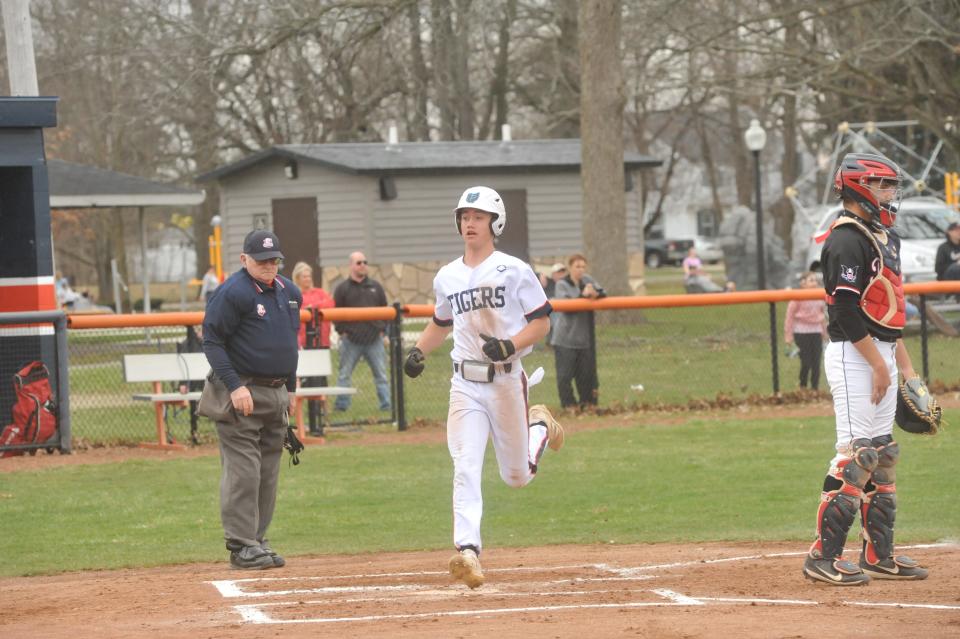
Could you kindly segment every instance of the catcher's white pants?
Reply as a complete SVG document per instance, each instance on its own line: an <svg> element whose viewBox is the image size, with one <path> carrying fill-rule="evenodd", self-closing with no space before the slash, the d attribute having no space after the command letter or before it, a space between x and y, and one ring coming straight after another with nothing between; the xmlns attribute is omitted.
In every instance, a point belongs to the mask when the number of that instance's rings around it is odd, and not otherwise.
<svg viewBox="0 0 960 639"><path fill-rule="evenodd" d="M837 454L832 463L832 467L841 459L851 457L850 444L853 440L862 438L871 439L892 433L896 405L898 373L895 355L896 344L873 339L889 371L891 383L879 404L873 404L871 400L873 377L872 369L851 341L830 342L826 349L824 360L826 376L833 398L836 421L836 446Z"/></svg>
<svg viewBox="0 0 960 639"><path fill-rule="evenodd" d="M546 445L546 427L538 425L528 429L528 394L527 377L519 363L515 361L513 371L507 374L497 373L493 381L489 383L469 382L456 373L452 378L447 426L448 448L454 464L453 492L454 542L458 548L468 545L481 549L480 527L482 514L481 480L484 456L488 438L492 438L501 477L509 486L519 488L529 483L536 475L531 465L535 466Z"/></svg>

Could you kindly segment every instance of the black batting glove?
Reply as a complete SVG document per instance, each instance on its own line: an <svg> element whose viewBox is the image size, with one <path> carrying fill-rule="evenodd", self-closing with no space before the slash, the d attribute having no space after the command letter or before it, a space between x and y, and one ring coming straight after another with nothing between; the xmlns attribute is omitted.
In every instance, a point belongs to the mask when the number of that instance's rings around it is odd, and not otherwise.
<svg viewBox="0 0 960 639"><path fill-rule="evenodd" d="M482 349L485 354L490 360L495 362L505 360L517 352L515 346L511 340L507 339L499 339L481 333L479 335L485 342Z"/></svg>
<svg viewBox="0 0 960 639"><path fill-rule="evenodd" d="M418 377L423 371L425 367L425 356L420 348L413 346L408 352L406 360L404 364L404 371L409 377L414 378Z"/></svg>

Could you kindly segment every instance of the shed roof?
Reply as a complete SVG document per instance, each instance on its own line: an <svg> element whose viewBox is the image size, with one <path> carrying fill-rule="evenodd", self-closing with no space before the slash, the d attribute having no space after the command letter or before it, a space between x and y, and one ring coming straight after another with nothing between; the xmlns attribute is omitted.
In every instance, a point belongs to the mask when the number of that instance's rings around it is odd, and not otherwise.
<svg viewBox="0 0 960 639"><path fill-rule="evenodd" d="M579 139L552 139L545 140L413 142L407 142L390 145L382 143L302 144L277 145L196 177L198 182L216 180L239 172L273 158L285 158L321 165L334 170L353 174L390 175L429 173L450 173L481 170L540 171L578 171L581 163L581 143ZM627 170L660 166L662 162L654 158L627 150L624 155L624 165Z"/></svg>
<svg viewBox="0 0 960 639"><path fill-rule="evenodd" d="M47 165L51 208L135 207L148 206L187 206L201 204L206 196L203 192L101 168L55 159L47 159Z"/></svg>

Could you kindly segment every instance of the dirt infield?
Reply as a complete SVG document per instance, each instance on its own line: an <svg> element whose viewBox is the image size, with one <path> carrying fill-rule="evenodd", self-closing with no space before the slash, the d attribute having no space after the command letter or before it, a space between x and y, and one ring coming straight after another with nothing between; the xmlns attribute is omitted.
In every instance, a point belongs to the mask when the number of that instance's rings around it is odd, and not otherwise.
<svg viewBox="0 0 960 639"><path fill-rule="evenodd" d="M451 581L445 569L450 551L288 557L287 567L263 572L234 571L224 563L110 571L92 571L31 578L0 578L0 636L20 639L59 638L185 638L336 637L480 637L487 639L554 637L665 637L672 638L731 637L960 637L960 544L942 544L900 549L931 569L931 578L921 582L876 581L862 588L838 588L805 580L799 572L805 548L795 543L757 543L560 546L489 550L482 556L488 582L476 592ZM0 471L31 470L71 464L113 463L130 459L170 459L217 454L217 447L208 445L173 453L126 448L84 450L70 456L44 455L3 460ZM443 442L443 427L423 425L404 433L360 433L331 437L328 446ZM702 419L811 417L831 414L829 403L704 413ZM578 431L631 424L634 416L569 417L564 421ZM701 415L656 414L656 423L683 422Z"/></svg>
<svg viewBox="0 0 960 639"><path fill-rule="evenodd" d="M222 564L201 564L151 569L75 573L45 577L0 579L4 613L0 618L0 636L20 639L101 637L116 638L393 637L527 637L808 637L812 638L874 636L921 636L927 638L960 636L960 545L916 546L907 552L931 568L931 578L921 582L875 582L860 588L837 588L804 580L800 573L802 549L791 543L609 546L568 546L490 550L484 557L487 583L475 592L451 581L444 568L450 552L400 553L352 556L292 557L285 568L262 572L234 571Z"/></svg>

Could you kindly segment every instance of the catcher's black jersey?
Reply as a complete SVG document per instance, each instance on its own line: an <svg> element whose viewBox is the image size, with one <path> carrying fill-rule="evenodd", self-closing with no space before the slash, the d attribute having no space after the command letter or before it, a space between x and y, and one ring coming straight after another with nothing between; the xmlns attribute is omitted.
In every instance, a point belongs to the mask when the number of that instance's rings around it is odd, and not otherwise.
<svg viewBox="0 0 960 639"><path fill-rule="evenodd" d="M826 239L821 255L824 287L828 296L851 294L856 296L858 303L869 282L881 266L871 242L861 231L849 224L845 224L835 227ZM893 341L902 336L902 331L878 325L858 305L858 313L863 320L870 335L886 341ZM828 307L828 333L831 341L843 341L848 339L837 319L838 307L830 303ZM895 271L899 273L899 261L900 239L892 230L888 228L886 246L889 257L896 261ZM845 212L841 215L853 215Z"/></svg>

